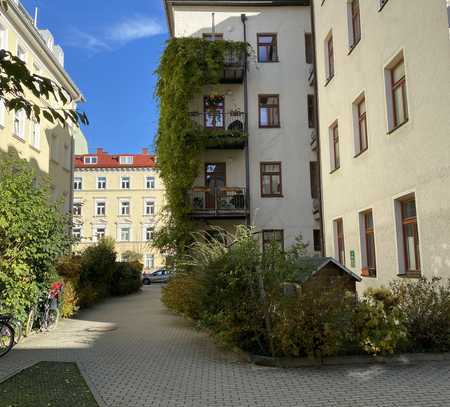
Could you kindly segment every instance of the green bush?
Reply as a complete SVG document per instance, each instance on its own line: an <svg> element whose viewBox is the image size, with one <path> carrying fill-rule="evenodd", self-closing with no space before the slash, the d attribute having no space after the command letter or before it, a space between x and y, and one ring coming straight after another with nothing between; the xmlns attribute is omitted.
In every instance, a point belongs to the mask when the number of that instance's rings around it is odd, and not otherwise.
<svg viewBox="0 0 450 407"><path fill-rule="evenodd" d="M392 292L398 299L398 307L404 321L407 332L407 342L404 350L416 352L430 352L435 351L446 352L450 351L450 281L443 282L438 279L429 280L423 279L413 282L397 281L391 285Z"/></svg>
<svg viewBox="0 0 450 407"><path fill-rule="evenodd" d="M140 262L136 261L137 262L125 262L117 263L114 271L112 276L111 287L111 294L116 296L127 295L136 292L141 288L142 284L142 274L143 266Z"/></svg>
<svg viewBox="0 0 450 407"><path fill-rule="evenodd" d="M64 290L60 306L60 310L62 318L69 318L73 316L78 311L79 307L79 300L76 286L72 280L65 280L64 285Z"/></svg>

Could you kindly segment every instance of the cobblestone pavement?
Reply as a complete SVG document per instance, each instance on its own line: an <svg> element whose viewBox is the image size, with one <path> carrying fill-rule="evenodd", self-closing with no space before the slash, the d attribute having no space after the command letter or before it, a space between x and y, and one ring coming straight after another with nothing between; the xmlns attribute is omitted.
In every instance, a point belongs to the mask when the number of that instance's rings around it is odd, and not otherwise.
<svg viewBox="0 0 450 407"><path fill-rule="evenodd" d="M402 366L388 366L307 368L286 370L253 366L219 350L207 336L192 329L189 323L165 310L160 301L160 286L144 287L142 294L110 300L90 310L80 313L77 320L63 320L56 331L43 335L38 335L26 340L5 358L0 359L0 380L20 369L41 360L78 362L88 381L107 406L116 407L145 407L150 406L171 407L286 406L306 407L333 406L363 407L390 406L426 407L450 406L450 364L444 362Z"/></svg>

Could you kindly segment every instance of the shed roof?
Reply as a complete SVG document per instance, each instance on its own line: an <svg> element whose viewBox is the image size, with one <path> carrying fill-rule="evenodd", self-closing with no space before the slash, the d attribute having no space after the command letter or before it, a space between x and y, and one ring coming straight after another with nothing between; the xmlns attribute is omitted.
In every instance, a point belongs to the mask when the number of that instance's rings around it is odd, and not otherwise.
<svg viewBox="0 0 450 407"><path fill-rule="evenodd" d="M346 267L333 258L329 257L321 257L318 256L314 257L303 257L299 262L299 266L303 269L298 278L298 280L302 283L304 282L327 266L331 264L335 266L340 270L344 272L354 279L359 282L362 281L361 277L354 273Z"/></svg>

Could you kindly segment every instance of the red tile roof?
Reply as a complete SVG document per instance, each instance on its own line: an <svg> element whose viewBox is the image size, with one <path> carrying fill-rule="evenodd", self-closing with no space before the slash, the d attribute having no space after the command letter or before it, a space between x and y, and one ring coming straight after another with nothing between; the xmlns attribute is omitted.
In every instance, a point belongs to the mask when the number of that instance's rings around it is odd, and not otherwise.
<svg viewBox="0 0 450 407"><path fill-rule="evenodd" d="M148 149L144 148L140 154L109 154L101 148L98 148L96 152L92 154L78 155L75 156L75 168L145 168L149 167L152 168L156 167L156 156L148 153ZM133 164L120 164L120 157L129 157L133 157ZM97 164L84 164L84 157L97 157Z"/></svg>

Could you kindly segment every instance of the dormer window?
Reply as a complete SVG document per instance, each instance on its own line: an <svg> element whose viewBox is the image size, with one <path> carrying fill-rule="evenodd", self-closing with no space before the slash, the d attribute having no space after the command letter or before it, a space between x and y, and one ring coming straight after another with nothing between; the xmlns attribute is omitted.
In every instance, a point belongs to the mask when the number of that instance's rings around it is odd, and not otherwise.
<svg viewBox="0 0 450 407"><path fill-rule="evenodd" d="M125 165L129 165L133 164L133 157L131 156L120 156L119 160L120 164Z"/></svg>
<svg viewBox="0 0 450 407"><path fill-rule="evenodd" d="M93 165L97 164L97 157L95 156L87 156L89 157L84 157L84 164Z"/></svg>

